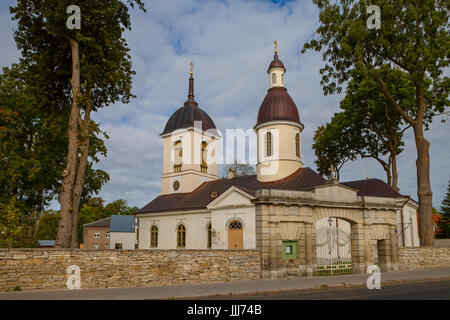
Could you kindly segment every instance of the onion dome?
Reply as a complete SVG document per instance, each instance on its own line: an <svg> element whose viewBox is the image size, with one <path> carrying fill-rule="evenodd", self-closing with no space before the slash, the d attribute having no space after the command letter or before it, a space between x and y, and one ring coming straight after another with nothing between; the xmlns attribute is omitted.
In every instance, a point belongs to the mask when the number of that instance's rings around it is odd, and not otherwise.
<svg viewBox="0 0 450 320"><path fill-rule="evenodd" d="M256 127L257 125L271 121L291 121L296 122L303 126L300 121L299 114L297 107L285 88L284 81L284 75L286 71L284 65L278 57L277 50L277 44L275 40L275 50L274 59L271 63L268 69L270 83L270 87L259 109Z"/></svg>
<svg viewBox="0 0 450 320"><path fill-rule="evenodd" d="M300 123L299 115L298 110L296 105L288 93L286 87L271 87L268 91L258 111L257 126L262 123L278 120L292 121Z"/></svg>
<svg viewBox="0 0 450 320"><path fill-rule="evenodd" d="M189 81L189 86L188 99L183 106L174 112L167 122L164 130L161 135L167 134L179 129L194 127L195 121L202 121L202 130L205 131L211 129L217 129L213 121L205 111L198 107L198 103L194 100L194 79L192 70L193 66L191 62L191 69Z"/></svg>

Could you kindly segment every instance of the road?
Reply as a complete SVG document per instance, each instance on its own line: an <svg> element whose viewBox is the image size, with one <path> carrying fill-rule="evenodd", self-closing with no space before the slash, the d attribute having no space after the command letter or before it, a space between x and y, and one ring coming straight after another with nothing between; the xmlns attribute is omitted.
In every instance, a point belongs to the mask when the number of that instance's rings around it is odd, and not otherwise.
<svg viewBox="0 0 450 320"><path fill-rule="evenodd" d="M320 291L316 292L307 292L283 294L269 295L246 297L237 297L234 299L257 300L362 300L423 300L450 300L450 280L440 281L383 286L379 289L370 290L366 288L360 288Z"/></svg>

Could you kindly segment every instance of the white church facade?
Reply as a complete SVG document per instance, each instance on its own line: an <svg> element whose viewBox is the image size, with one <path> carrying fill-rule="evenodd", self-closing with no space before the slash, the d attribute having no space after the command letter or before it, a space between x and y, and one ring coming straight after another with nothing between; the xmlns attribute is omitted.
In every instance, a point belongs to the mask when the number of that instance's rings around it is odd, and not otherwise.
<svg viewBox="0 0 450 320"><path fill-rule="evenodd" d="M261 249L267 277L286 276L291 269L309 276L320 260L321 230L327 230L323 236L327 245L334 244L342 249L338 255L349 255L355 269L357 265L366 266L377 256L383 256L386 271L395 269L397 246L419 246L417 227L417 203L408 196L403 196L383 181L376 179L342 182L331 179L327 180L308 167L303 166L301 148L301 135L304 127L300 120L298 109L285 87L285 68L275 49L274 58L267 71L271 84L259 109L254 130L257 137L257 156L256 175L237 177L230 171L228 177L219 179L217 173L216 144L220 137L213 121L194 99L194 82L192 70L190 75L188 100L169 119L161 135L164 142L161 194L137 212L138 226L138 247L144 249ZM358 252L350 245L362 238L366 246L363 253ZM326 208L330 213L322 214L319 208ZM330 239L330 234L335 234L336 240Z"/></svg>

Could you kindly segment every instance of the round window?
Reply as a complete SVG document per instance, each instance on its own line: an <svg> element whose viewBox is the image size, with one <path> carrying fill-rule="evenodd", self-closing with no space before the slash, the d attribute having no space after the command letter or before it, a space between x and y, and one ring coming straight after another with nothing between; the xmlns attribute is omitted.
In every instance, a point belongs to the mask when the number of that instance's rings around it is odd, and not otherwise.
<svg viewBox="0 0 450 320"><path fill-rule="evenodd" d="M173 184L173 189L176 191L179 189L180 185L179 181L175 181Z"/></svg>

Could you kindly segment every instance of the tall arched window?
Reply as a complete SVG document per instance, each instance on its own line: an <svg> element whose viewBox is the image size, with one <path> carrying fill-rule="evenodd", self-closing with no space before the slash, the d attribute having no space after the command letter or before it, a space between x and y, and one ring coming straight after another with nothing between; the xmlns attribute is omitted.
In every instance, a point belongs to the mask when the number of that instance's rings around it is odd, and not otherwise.
<svg viewBox="0 0 450 320"><path fill-rule="evenodd" d="M276 82L276 73L272 73L272 84L275 84Z"/></svg>
<svg viewBox="0 0 450 320"><path fill-rule="evenodd" d="M299 157L300 157L300 137L299 133L296 133L295 138L295 144L296 156Z"/></svg>
<svg viewBox="0 0 450 320"><path fill-rule="evenodd" d="M266 135L265 139L266 141L266 156L272 156L272 136L271 132L267 132Z"/></svg>
<svg viewBox="0 0 450 320"><path fill-rule="evenodd" d="M154 248L158 247L158 230L157 226L153 225L151 228L151 238L150 247Z"/></svg>
<svg viewBox="0 0 450 320"><path fill-rule="evenodd" d="M186 230L184 225L183 224L179 224L177 228L177 248L185 248L186 244Z"/></svg>
<svg viewBox="0 0 450 320"><path fill-rule="evenodd" d="M176 141L174 144L174 172L179 172L181 171L182 163L182 145L181 141Z"/></svg>
<svg viewBox="0 0 450 320"><path fill-rule="evenodd" d="M207 228L207 248L211 248L212 246L212 234L211 223L208 223Z"/></svg>
<svg viewBox="0 0 450 320"><path fill-rule="evenodd" d="M284 84L284 74L282 74L282 79L281 77L282 81L283 86Z"/></svg>
<svg viewBox="0 0 450 320"><path fill-rule="evenodd" d="M201 163L200 168L201 166L201 172L207 173L207 147L208 145L204 140L201 144Z"/></svg>

